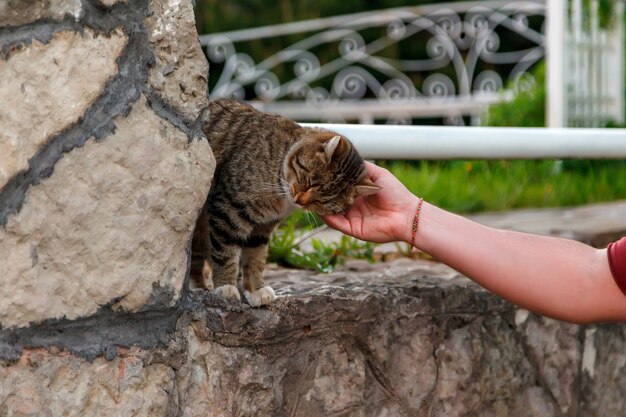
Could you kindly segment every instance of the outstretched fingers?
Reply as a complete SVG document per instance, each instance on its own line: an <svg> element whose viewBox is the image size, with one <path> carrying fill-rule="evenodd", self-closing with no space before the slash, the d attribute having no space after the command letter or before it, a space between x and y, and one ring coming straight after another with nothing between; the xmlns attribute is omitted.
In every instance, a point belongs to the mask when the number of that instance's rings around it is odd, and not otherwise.
<svg viewBox="0 0 626 417"><path fill-rule="evenodd" d="M323 216L324 222L329 226L343 233L349 234L351 230L350 222L342 212L338 214L331 214Z"/></svg>
<svg viewBox="0 0 626 417"><path fill-rule="evenodd" d="M345 234L362 239L363 234L362 233L363 219L360 215L352 213L352 216L349 209L347 213L333 214L324 216L323 219L329 226Z"/></svg>

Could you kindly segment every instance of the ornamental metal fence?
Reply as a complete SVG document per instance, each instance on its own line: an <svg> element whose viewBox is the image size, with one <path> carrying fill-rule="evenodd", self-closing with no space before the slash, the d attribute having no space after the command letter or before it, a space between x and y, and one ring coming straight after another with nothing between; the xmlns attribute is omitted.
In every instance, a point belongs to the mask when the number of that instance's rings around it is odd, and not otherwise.
<svg viewBox="0 0 626 417"><path fill-rule="evenodd" d="M233 97L247 101L260 109L285 115L299 121L410 124L419 119L439 119L449 125L478 124L487 107L512 97L516 90L525 89L545 80L535 80L528 70L547 57L548 116L549 126L602 126L609 120L624 122L624 56L623 1L615 1L613 12L617 17L603 27L599 14L600 0L543 0L509 1L495 0L456 2L381 10L205 35L200 37L211 66L210 97ZM286 45L261 56L254 55L255 45L268 43ZM391 52L394 48L413 51L414 56L400 56Z"/></svg>
<svg viewBox="0 0 626 417"><path fill-rule="evenodd" d="M234 97L247 100L263 110L272 111L303 121L355 122L368 123L381 120L395 124L411 123L414 118L443 118L445 124L475 123L486 107L508 96L499 92L508 82L513 89L526 88L536 82L527 71L544 57L544 36L541 29L546 14L543 1L467 1L461 2L381 10L200 36L211 65L211 97ZM243 52L247 44L280 37L295 37L299 40L267 56L255 59L250 52ZM418 56L395 58L387 52L396 46L408 42L421 46L414 48ZM517 40L515 48L501 46L501 37L514 35ZM323 60L315 53L321 50L326 53Z"/></svg>

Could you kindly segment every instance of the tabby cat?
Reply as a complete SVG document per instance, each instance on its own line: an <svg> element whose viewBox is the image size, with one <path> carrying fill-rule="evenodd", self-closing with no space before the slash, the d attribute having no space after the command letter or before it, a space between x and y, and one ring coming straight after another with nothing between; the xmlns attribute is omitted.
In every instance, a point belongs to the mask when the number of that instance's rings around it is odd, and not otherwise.
<svg viewBox="0 0 626 417"><path fill-rule="evenodd" d="M215 293L229 299L240 300L237 278L242 278L244 296L250 305L254 307L271 303L275 298L272 288L264 285L263 273L266 262L269 237L278 222L298 207L321 215L342 212L359 196L375 193L379 188L367 177L362 158L346 138L327 130L303 127L284 117L259 111L229 98L210 101L208 122L202 127L214 153L217 164L210 192L200 217L193 241L194 253L204 258L205 266L201 273L204 286L209 287L211 278Z"/></svg>

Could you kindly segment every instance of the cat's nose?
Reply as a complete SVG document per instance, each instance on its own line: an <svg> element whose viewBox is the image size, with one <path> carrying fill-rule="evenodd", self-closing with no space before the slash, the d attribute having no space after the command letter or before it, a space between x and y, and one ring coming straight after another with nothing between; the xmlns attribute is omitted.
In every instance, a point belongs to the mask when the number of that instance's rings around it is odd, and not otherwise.
<svg viewBox="0 0 626 417"><path fill-rule="evenodd" d="M309 204L311 201L311 192L307 190L307 191L303 192L299 192L295 194L294 199L295 203L301 206L305 206Z"/></svg>

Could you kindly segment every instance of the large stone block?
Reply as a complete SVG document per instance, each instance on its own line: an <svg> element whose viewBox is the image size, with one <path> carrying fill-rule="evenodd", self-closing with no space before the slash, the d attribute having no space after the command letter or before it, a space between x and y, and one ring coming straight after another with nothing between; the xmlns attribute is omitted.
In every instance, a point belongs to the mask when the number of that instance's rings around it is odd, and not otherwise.
<svg viewBox="0 0 626 417"><path fill-rule="evenodd" d="M102 141L88 140L84 146L68 153L56 164L53 174L28 191L22 211L10 217L5 228L0 229L0 253L6 254L11 261L4 263L0 283L0 322L4 327L21 326L51 318L74 318L95 313L103 305L114 303L114 308L135 311L146 305L152 295L158 296L152 301L169 307L178 300L187 269L187 251L199 209L204 204L214 167L213 157L206 139L197 138L189 143L187 136L153 113L144 98L134 105L130 114L115 121L115 133Z"/></svg>
<svg viewBox="0 0 626 417"><path fill-rule="evenodd" d="M55 33L47 44L34 40L30 45L10 54L7 60L0 59L0 103L3 103L0 113L0 190L15 173L27 170L29 159L54 136L79 120L87 109L103 92L106 82L117 73L117 61L129 38L119 29L108 36L95 34L91 29L85 29L82 33L63 31Z"/></svg>
<svg viewBox="0 0 626 417"><path fill-rule="evenodd" d="M4 176L0 191L0 416L327 416L588 416L625 414L626 331L619 325L581 327L544 319L515 308L440 264L408 261L371 266L353 262L330 276L285 270L270 270L267 281L280 297L268 308L252 309L246 304L228 303L203 291L194 292L185 287L191 233L210 184L215 161L197 123L206 101L206 62L197 42L190 1L157 0L105 1L0 2L0 22L9 22L0 35L2 101L0 118L0 165ZM26 4L36 5L30 16Z"/></svg>
<svg viewBox="0 0 626 417"><path fill-rule="evenodd" d="M194 122L206 103L207 62L198 46L191 3L141 0L136 2L31 2L11 1L2 5L8 25L0 35L0 101L5 104L0 111L0 254L0 328L19 328L46 321L75 319L96 314L100 309L130 312L172 308L178 303L188 268L190 240L199 211L208 193L215 163L210 148ZM185 99L184 106L166 105L169 96L164 97L148 83L152 69L161 67L162 59L175 61L188 74L191 85L182 79L167 84L168 95ZM203 99L190 100L191 91L202 92ZM185 38L167 41L166 36Z"/></svg>
<svg viewBox="0 0 626 417"><path fill-rule="evenodd" d="M519 417L622 415L626 410L626 401L618 397L623 390L623 380L620 376L626 366L619 351L626 349L623 325L583 327L539 317L518 309L475 285L448 268L430 262L399 261L375 266L353 264L330 275L315 275L299 271L275 271L267 280L281 296L270 310L230 310L221 306L210 308L207 315L192 323L187 337L189 358L177 372L178 384L187 394L178 396L186 416L204 408L209 416L233 415L312 416L338 415L353 416L514 416ZM593 376L583 369L593 367Z"/></svg>
<svg viewBox="0 0 626 417"><path fill-rule="evenodd" d="M52 354L42 350L26 351L18 364L8 367L0 367L0 416L22 417L33 416L41 417L126 416L164 416L173 415L172 410L176 408L176 395L174 369L162 364L153 364L145 367L141 358L132 355L115 358L112 362L99 357L91 363L83 359L64 354Z"/></svg>

